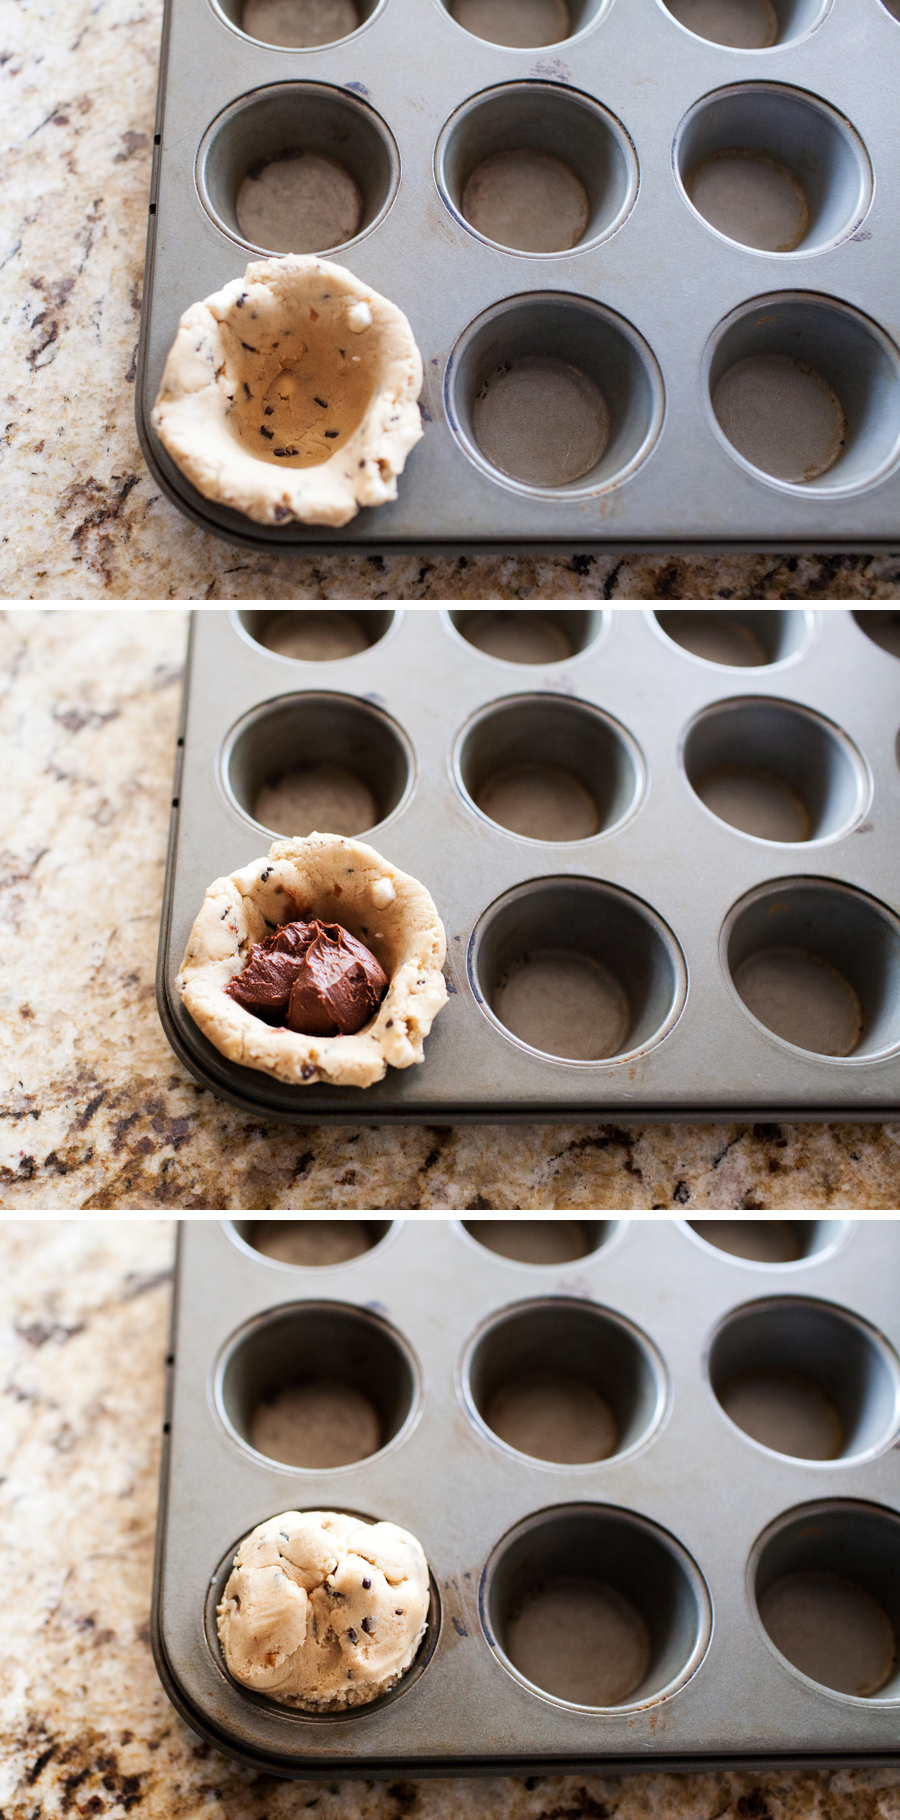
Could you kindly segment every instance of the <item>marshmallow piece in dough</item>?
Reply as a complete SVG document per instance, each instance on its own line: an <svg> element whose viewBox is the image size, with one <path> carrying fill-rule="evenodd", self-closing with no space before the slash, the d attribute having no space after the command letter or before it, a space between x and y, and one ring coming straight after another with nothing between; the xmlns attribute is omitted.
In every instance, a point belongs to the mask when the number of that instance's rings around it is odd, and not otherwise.
<svg viewBox="0 0 900 1820"><path fill-rule="evenodd" d="M150 420L173 460L199 492L261 523L300 522L344 526L364 506L376 506L398 497L396 478L423 430L417 400L423 378L422 362L409 323L399 309L344 268L311 255L292 255L249 263L245 275L183 313Z"/></svg>
<svg viewBox="0 0 900 1820"><path fill-rule="evenodd" d="M230 1674L244 1685L283 1703L307 1710L326 1710L368 1703L392 1687L412 1663L424 1632L430 1599L427 1561L417 1538L390 1522L371 1524L342 1513L290 1511L258 1525L241 1543L218 1610L218 1633Z"/></svg>
<svg viewBox="0 0 900 1820"><path fill-rule="evenodd" d="M445 932L431 896L422 884L395 868L366 843L334 835L314 833L305 838L274 841L268 856L210 884L192 928L177 983L186 1009L210 1041L229 1059L300 1087L320 1080L363 1088L385 1077L388 1064L401 1069L424 1061L424 1040L448 996L442 970L446 954ZM244 966L251 946L278 925L301 918L341 924L373 952L389 978L388 990L373 1019L353 1036L317 1037L270 1026L226 995L225 986Z"/></svg>

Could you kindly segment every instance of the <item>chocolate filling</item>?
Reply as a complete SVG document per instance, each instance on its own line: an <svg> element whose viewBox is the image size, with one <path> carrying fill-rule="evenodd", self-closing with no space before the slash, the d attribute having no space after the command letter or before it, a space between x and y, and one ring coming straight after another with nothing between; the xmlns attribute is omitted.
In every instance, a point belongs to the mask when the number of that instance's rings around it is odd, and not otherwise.
<svg viewBox="0 0 900 1820"><path fill-rule="evenodd" d="M385 973L369 949L338 924L324 924L318 920L297 921L281 926L274 934L253 945L243 971L229 982L225 992L244 1008L271 1025L309 1035L326 1036L357 1033L369 1019L384 996L388 983Z"/></svg>

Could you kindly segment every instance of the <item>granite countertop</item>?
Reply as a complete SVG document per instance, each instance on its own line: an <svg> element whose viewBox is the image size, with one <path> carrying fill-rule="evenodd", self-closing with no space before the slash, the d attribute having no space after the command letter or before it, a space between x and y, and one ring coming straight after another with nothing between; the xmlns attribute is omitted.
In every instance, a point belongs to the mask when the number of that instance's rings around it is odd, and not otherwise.
<svg viewBox="0 0 900 1820"><path fill-rule="evenodd" d="M166 1044L155 1010L154 974L187 615L183 610L8 609L0 614L0 744L7 806L5 843L0 859L0 1004L5 1032L0 1089L0 1209L66 1210L448 1208L746 1210L894 1209L900 1201L900 1124L757 1125L735 1122L669 1126L568 1125L292 1129L242 1113L196 1085Z"/></svg>
<svg viewBox="0 0 900 1820"><path fill-rule="evenodd" d="M0 158L5 224L0 231L0 321L4 329L6 376L0 438L5 525L0 544L0 597L43 599L531 599L836 598L885 600L900 597L900 556L606 555L428 557L278 556L243 552L200 531L165 500L143 463L134 427L134 390L162 0L70 0L58 11L35 0L18 0L0 48L0 94L9 137Z"/></svg>
<svg viewBox="0 0 900 1820"><path fill-rule="evenodd" d="M5 1441L0 1494L0 1529L5 1573L0 1658L0 1813L4 1820L56 1820L106 1816L111 1820L283 1820L313 1810L316 1820L691 1820L900 1820L900 1770L780 1771L544 1778L288 1784L239 1768L193 1736L169 1704L156 1678L148 1639L173 1232L171 1222L7 1222L0 1223L0 1287Z"/></svg>

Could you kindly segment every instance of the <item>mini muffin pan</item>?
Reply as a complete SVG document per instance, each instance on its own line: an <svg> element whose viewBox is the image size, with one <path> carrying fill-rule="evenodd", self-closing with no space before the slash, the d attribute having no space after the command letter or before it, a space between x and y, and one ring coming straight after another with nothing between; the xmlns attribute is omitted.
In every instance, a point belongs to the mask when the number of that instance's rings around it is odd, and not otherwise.
<svg viewBox="0 0 900 1820"><path fill-rule="evenodd" d="M900 530L900 283L895 222L900 176L895 110L900 71L898 0L166 0L137 394L138 431L149 466L169 497L201 527L247 547L320 549L538 545L868 549L895 544ZM423 440L410 456L396 503L363 511L346 527L264 526L202 497L177 469L150 427L150 413L181 312L242 273L249 259L287 252L327 254L396 303L408 316L424 359Z"/></svg>
<svg viewBox="0 0 900 1820"><path fill-rule="evenodd" d="M894 611L710 610L206 610L194 614L160 945L158 1004L170 1042L198 1080L246 1109L297 1123L619 1116L895 1117L900 1101L900 618ZM430 890L447 930L449 999L425 1044L425 1061L367 1088L286 1085L222 1057L183 1010L175 982L191 926L210 882L266 855L272 838L313 830L360 836Z"/></svg>
<svg viewBox="0 0 900 1820"><path fill-rule="evenodd" d="M900 1328L897 1298L900 1222L506 1221L183 1221L179 1236L152 1629L157 1666L168 1693L194 1731L247 1764L282 1776L425 1775L779 1763L900 1763ZM299 1713L243 1688L230 1676L216 1634L216 1611L238 1541L257 1524L288 1509L341 1510L400 1525L419 1537L431 1567L432 1605L420 1652L398 1686L371 1705L328 1716ZM354 1426L358 1404L369 1407L370 1429ZM351 1424L335 1420L344 1397Z"/></svg>

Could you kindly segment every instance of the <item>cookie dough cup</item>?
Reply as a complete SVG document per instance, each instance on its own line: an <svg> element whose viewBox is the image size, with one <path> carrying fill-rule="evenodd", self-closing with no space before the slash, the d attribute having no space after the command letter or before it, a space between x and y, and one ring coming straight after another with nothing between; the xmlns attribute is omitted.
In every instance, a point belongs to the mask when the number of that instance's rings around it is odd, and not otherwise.
<svg viewBox="0 0 900 1820"><path fill-rule="evenodd" d="M418 881L395 868L366 843L315 832L304 839L274 841L267 857L211 884L193 926L177 982L185 1007L205 1035L228 1059L298 1086L322 1081L364 1088L384 1078L388 1064L399 1069L424 1061L424 1040L448 995L441 969L447 952L444 929L430 894ZM252 945L286 922L315 919L339 923L373 952L388 976L388 989L372 1021L356 1034L316 1038L266 1024L225 994L229 981L242 970Z"/></svg>
<svg viewBox="0 0 900 1820"><path fill-rule="evenodd" d="M332 1711L369 1703L392 1688L411 1665L424 1634L430 1599L427 1559L416 1537L390 1522L371 1524L343 1513L289 1511L260 1524L241 1543L217 1613L219 1638L230 1674L243 1685L274 1700L307 1711Z"/></svg>
<svg viewBox="0 0 900 1820"><path fill-rule="evenodd" d="M423 377L421 357L404 313L342 267L308 255L292 255L249 263L245 275L183 313L150 421L173 460L201 494L266 525L291 520L338 527L353 519L360 506L378 506L397 497L396 478L423 430L417 400Z"/></svg>

